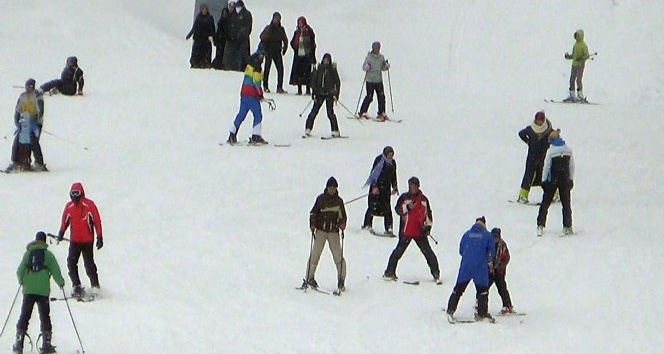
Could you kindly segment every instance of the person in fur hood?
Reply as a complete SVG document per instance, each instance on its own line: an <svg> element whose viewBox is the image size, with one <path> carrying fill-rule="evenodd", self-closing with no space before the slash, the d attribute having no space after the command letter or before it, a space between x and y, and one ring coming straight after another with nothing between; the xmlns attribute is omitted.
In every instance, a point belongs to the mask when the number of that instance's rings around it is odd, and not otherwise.
<svg viewBox="0 0 664 354"><path fill-rule="evenodd" d="M553 129L551 122L547 118L544 111L540 110L535 115L533 122L518 133L521 140L528 145L528 150L526 160L525 169L521 184L519 195L517 201L525 204L529 203L528 196L532 186L541 186L542 175L542 171L547 150L549 147L548 137Z"/></svg>

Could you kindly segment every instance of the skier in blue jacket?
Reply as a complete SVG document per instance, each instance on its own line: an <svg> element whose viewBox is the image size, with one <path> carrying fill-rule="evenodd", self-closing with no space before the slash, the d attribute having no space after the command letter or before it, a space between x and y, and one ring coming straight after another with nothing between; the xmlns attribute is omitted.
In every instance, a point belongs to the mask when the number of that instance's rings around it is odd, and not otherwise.
<svg viewBox="0 0 664 354"><path fill-rule="evenodd" d="M471 280L474 282L477 294L478 310L476 316L476 320L481 320L486 319L490 321L495 321L488 312L489 269L493 266L490 263L494 256L495 248L493 237L486 227L486 218L482 216L477 218L474 225L467 231L463 235L460 242L459 252L462 258L455 287L448 301L447 310L448 318L450 322L455 322L454 315L457 308L460 298Z"/></svg>

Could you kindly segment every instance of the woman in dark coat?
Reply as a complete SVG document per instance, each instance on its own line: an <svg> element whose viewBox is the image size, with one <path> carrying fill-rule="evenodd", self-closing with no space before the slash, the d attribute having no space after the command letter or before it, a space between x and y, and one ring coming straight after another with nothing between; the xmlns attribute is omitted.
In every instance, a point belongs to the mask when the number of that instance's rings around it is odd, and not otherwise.
<svg viewBox="0 0 664 354"><path fill-rule="evenodd" d="M293 63L289 83L291 85L298 86L298 95L302 95L302 85L306 86L306 96L311 94L309 85L310 81L310 76L312 69L312 64L316 64L315 51L316 50L315 35L313 29L308 25L305 16L300 16L297 21L297 27L291 40L290 44L294 52Z"/></svg>
<svg viewBox="0 0 664 354"><path fill-rule="evenodd" d="M222 11L217 26L216 34L213 38L213 43L216 48L216 52L215 57L211 64L212 68L219 70L225 69L223 61L224 52L226 41L226 24L230 10L226 6Z"/></svg>
<svg viewBox="0 0 664 354"><path fill-rule="evenodd" d="M530 190L532 186L541 186L542 172L544 164L544 160L549 146L548 138L553 129L551 123L546 117L544 111L538 111L535 115L533 122L528 126L521 130L518 134L521 140L528 145L528 151L526 161L524 174L522 180L518 199L516 200L520 203L529 204L528 198Z"/></svg>
<svg viewBox="0 0 664 354"><path fill-rule="evenodd" d="M211 61L212 47L209 38L215 35L215 26L213 17L209 12L209 8L207 4L201 5L199 14L197 15L191 30L186 37L187 40L193 36L194 41L193 42L190 60L191 68L210 68Z"/></svg>

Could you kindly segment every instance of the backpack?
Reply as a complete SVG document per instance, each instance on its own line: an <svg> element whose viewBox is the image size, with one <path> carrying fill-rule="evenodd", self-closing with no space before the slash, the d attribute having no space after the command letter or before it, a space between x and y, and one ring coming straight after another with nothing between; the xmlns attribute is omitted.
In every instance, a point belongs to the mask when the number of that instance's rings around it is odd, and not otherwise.
<svg viewBox="0 0 664 354"><path fill-rule="evenodd" d="M37 249L32 251L31 251L27 265L28 271L34 272L38 272L46 268L45 261L45 249Z"/></svg>

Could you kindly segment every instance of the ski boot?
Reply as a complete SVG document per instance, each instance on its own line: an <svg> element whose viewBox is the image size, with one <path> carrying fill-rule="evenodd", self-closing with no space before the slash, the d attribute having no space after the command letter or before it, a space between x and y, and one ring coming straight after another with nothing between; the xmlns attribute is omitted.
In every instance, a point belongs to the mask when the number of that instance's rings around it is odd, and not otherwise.
<svg viewBox="0 0 664 354"><path fill-rule="evenodd" d="M543 236L544 232L544 226L537 226L537 236Z"/></svg>
<svg viewBox="0 0 664 354"><path fill-rule="evenodd" d="M307 286L313 288L315 291L319 287L315 279L314 278L310 278L306 283Z"/></svg>
<svg viewBox="0 0 664 354"><path fill-rule="evenodd" d="M341 136L339 131L332 131L331 134L332 137L335 138L339 138Z"/></svg>
<svg viewBox="0 0 664 354"><path fill-rule="evenodd" d="M38 352L41 354L47 354L56 353L55 347L56 349L56 347L51 344L52 335L52 331L46 331L42 332L42 345Z"/></svg>
<svg viewBox="0 0 664 354"><path fill-rule="evenodd" d="M305 131L304 136L307 137L311 137L312 133L311 135L311 129L305 129Z"/></svg>
<svg viewBox="0 0 664 354"><path fill-rule="evenodd" d="M475 321L480 322L480 321L484 321L492 323L496 322L495 321L495 319L488 313L482 315L478 314L475 315Z"/></svg>
<svg viewBox="0 0 664 354"><path fill-rule="evenodd" d="M77 299L81 299L85 296L85 292L83 287L80 285L75 285L73 289L72 290L71 295L72 297Z"/></svg>
<svg viewBox="0 0 664 354"><path fill-rule="evenodd" d="M576 94L574 90L569 90L569 97L566 98L562 101L565 102L576 102L577 100Z"/></svg>
<svg viewBox="0 0 664 354"><path fill-rule="evenodd" d="M345 285L345 281L342 279L338 281L338 292L344 292L346 290Z"/></svg>
<svg viewBox="0 0 664 354"><path fill-rule="evenodd" d="M19 330L17 330L16 335L15 342L12 347L12 352L15 354L22 354L23 352L23 348L25 336L26 335L25 331Z"/></svg>
<svg viewBox="0 0 664 354"><path fill-rule="evenodd" d="M505 306L501 309L500 313L503 315L510 315L515 313L515 312L511 306Z"/></svg>
<svg viewBox="0 0 664 354"><path fill-rule="evenodd" d="M41 164L35 163L32 167L32 171L43 172L49 171L48 170L45 164Z"/></svg>
<svg viewBox="0 0 664 354"><path fill-rule="evenodd" d="M237 143L237 138L236 133L229 133L229 136L226 142L228 144L232 145Z"/></svg>
<svg viewBox="0 0 664 354"><path fill-rule="evenodd" d="M571 235L573 234L573 230L572 227L564 227L563 230L564 235Z"/></svg>
<svg viewBox="0 0 664 354"><path fill-rule="evenodd" d="M255 134L251 136L249 143L252 145L265 145L269 143L267 141L263 139L261 135L259 135Z"/></svg>
<svg viewBox="0 0 664 354"><path fill-rule="evenodd" d="M395 273L391 273L386 271L383 276L383 280L388 281L397 281L398 279L398 278Z"/></svg>

